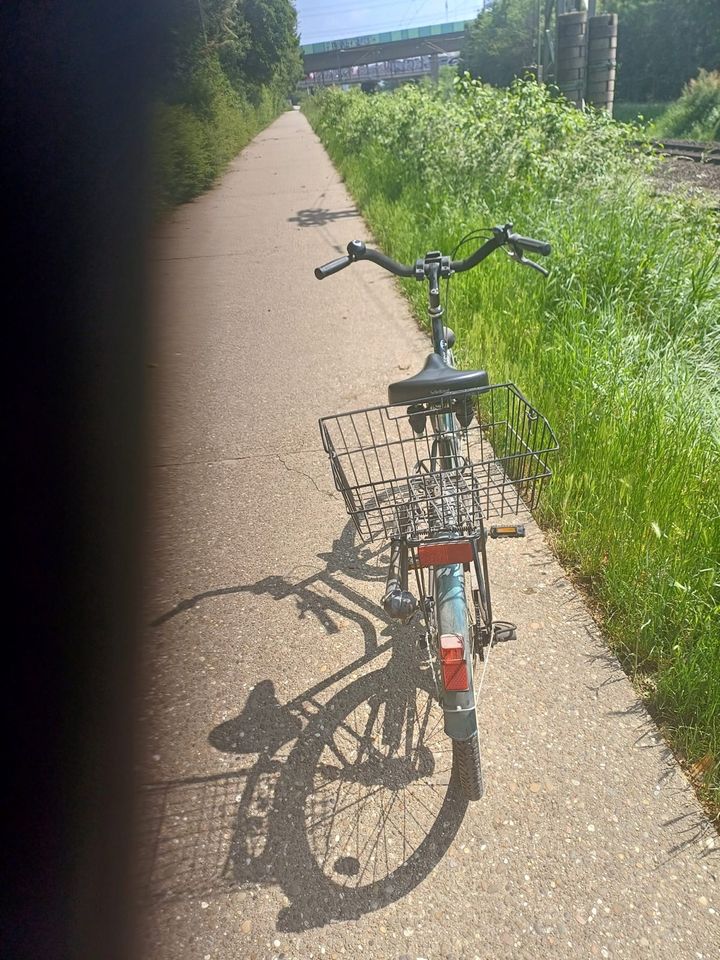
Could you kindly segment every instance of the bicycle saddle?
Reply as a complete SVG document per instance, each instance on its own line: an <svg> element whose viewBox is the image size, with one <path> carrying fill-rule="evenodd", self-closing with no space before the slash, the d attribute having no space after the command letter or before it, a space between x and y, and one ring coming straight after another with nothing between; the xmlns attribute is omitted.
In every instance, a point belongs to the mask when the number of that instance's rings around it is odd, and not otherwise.
<svg viewBox="0 0 720 960"><path fill-rule="evenodd" d="M431 353L427 358L420 372L404 380L391 384L388 388L388 400L390 404L412 402L439 393L447 393L489 386L489 378L486 371L476 370L457 370L446 365L437 353Z"/></svg>

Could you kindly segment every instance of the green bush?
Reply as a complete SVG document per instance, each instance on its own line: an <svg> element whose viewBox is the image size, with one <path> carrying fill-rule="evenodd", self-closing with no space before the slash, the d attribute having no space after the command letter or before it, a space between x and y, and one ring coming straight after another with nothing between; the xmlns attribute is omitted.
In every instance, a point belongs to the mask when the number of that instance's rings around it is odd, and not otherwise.
<svg viewBox="0 0 720 960"><path fill-rule="evenodd" d="M668 107L667 111L658 119L654 127L654 133L658 136L677 137L687 139L710 140L720 141L720 72L701 70L698 76L686 85L680 98Z"/></svg>
<svg viewBox="0 0 720 960"><path fill-rule="evenodd" d="M154 115L154 150L156 194L161 208L189 200L206 190L234 156L265 126L280 112L286 100L270 87L256 88L245 96L236 91L225 74L216 55L202 57L177 91L177 102L156 104Z"/></svg>
<svg viewBox="0 0 720 960"><path fill-rule="evenodd" d="M547 283L496 255L479 268L452 281L450 325L458 332L467 365L487 368L495 381L514 380L541 408L557 431L563 450L547 494L544 513L560 555L590 588L604 611L606 630L629 672L637 677L674 737L675 747L689 758L720 757L720 391L720 261L716 240L718 214L687 201L653 197L645 174L651 162L630 145L641 136L638 129L613 122L601 113L577 111L536 83L518 82L505 91L463 80L450 100L430 88L411 87L373 97L330 90L308 101L306 109L384 250L407 263L426 249L452 250L457 239L472 229L512 220L520 232L553 240L552 273ZM423 290L412 284L406 292L423 318ZM720 764L708 775L718 789Z"/></svg>
<svg viewBox="0 0 720 960"><path fill-rule="evenodd" d="M169 105L160 103L156 106L153 126L155 141L155 165L157 186L156 193L161 204L169 205L189 200L208 187L212 182L215 172L207 125L187 106L181 104Z"/></svg>

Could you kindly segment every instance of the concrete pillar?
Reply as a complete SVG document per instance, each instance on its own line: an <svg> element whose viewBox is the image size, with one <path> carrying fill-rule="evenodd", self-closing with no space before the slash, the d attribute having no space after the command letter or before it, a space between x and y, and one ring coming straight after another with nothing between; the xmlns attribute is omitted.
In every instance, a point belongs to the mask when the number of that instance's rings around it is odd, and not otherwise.
<svg viewBox="0 0 720 960"><path fill-rule="evenodd" d="M615 86L618 22L616 13L591 17L589 21L588 39L587 102L598 108L605 110L612 116Z"/></svg>
<svg viewBox="0 0 720 960"><path fill-rule="evenodd" d="M557 84L565 98L580 108L584 105L586 86L588 23L587 11L581 10L559 15L557 19L557 37L556 70Z"/></svg>

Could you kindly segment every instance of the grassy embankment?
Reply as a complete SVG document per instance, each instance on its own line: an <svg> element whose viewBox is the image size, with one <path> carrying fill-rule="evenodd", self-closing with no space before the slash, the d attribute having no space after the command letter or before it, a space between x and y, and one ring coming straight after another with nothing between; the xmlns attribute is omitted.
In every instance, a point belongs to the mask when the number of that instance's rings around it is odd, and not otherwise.
<svg viewBox="0 0 720 960"><path fill-rule="evenodd" d="M720 794L720 275L716 214L650 195L644 174L647 163L627 146L638 130L568 108L534 84L518 84L511 92L462 82L454 95L408 86L394 93L372 97L329 90L305 108L385 251L408 262L427 249L449 250L470 229L512 219L519 232L553 240L552 275L547 282L498 255L476 270L453 280L450 323L459 334L466 365L487 366L494 381L514 380L556 427L563 449L542 510L560 555L593 594L614 648L707 795L717 804ZM411 284L406 290L422 318L422 289Z"/></svg>
<svg viewBox="0 0 720 960"><path fill-rule="evenodd" d="M705 141L720 141L720 72L703 71L696 78L688 83L679 99L671 103L619 103L615 105L614 114L616 120L625 122L641 120L648 124L647 131L650 136Z"/></svg>

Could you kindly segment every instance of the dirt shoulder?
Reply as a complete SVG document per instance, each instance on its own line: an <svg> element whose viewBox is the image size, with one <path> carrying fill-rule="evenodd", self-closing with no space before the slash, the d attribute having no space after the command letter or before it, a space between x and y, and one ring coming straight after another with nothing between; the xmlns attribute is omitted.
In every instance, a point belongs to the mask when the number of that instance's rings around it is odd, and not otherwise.
<svg viewBox="0 0 720 960"><path fill-rule="evenodd" d="M685 195L697 199L708 198L712 206L720 209L720 165L698 162L678 157L668 157L662 159L651 178L660 193Z"/></svg>

